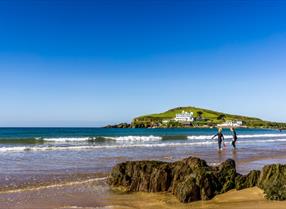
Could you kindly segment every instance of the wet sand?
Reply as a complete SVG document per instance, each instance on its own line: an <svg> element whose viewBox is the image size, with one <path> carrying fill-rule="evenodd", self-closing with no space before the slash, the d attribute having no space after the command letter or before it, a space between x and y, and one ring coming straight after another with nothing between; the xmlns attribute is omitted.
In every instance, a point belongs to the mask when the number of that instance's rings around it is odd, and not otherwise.
<svg viewBox="0 0 286 209"><path fill-rule="evenodd" d="M254 208L267 209L279 209L286 208L286 202L270 201L264 199L263 191L257 188L252 188L239 191L233 190L221 195L216 196L215 198L209 201L202 201L186 204L180 203L173 195L166 193L145 193L141 192L135 193L118 193L111 191L106 183L106 180L101 178L92 180L74 183L68 183L64 184L38 188L33 189L0 194L0 208L7 209L50 209L55 208L62 209L75 209L79 208L84 209L98 208L131 209L164 209L185 209L189 208L198 209L250 209Z"/></svg>

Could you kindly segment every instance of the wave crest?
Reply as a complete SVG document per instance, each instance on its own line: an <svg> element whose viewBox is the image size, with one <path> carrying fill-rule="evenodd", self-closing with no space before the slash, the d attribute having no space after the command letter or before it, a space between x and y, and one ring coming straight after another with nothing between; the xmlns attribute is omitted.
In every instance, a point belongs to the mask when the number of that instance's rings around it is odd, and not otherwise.
<svg viewBox="0 0 286 209"><path fill-rule="evenodd" d="M118 141L158 141L162 140L162 137L158 136L155 136L152 135L148 136L127 136L111 137L104 137L104 138L113 140Z"/></svg>
<svg viewBox="0 0 286 209"><path fill-rule="evenodd" d="M286 137L286 134L249 134L239 135L238 133L238 138L269 138L282 137ZM194 140L204 140L211 139L213 135L194 135L192 136L188 136L187 139ZM227 139L231 139L232 137L232 135L224 135L224 138Z"/></svg>
<svg viewBox="0 0 286 209"><path fill-rule="evenodd" d="M42 140L46 142L75 142L88 141L93 139L94 138L86 137L60 137L58 138L43 138Z"/></svg>
<svg viewBox="0 0 286 209"><path fill-rule="evenodd" d="M212 145L217 144L216 140L211 140L213 141L200 141L196 142L192 141L193 142L175 143L167 143L139 144L128 144L106 145L93 145L71 146L30 146L8 147L0 147L0 153L13 152L17 152L38 151L78 151L102 149L115 149L134 148L152 148L169 147L173 147L194 146L208 146ZM268 139L248 140L238 141L239 144L248 144L265 143L286 142L286 138L282 138L284 139Z"/></svg>

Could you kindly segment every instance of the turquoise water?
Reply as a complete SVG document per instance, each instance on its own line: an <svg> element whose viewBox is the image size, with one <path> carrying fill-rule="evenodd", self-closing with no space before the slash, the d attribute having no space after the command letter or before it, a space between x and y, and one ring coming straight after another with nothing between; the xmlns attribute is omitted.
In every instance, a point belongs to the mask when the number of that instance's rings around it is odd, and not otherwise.
<svg viewBox="0 0 286 209"><path fill-rule="evenodd" d="M13 143L19 142L27 143L43 139L54 138L70 138L78 138L91 137L89 138L98 137L99 140L101 136L102 137L108 137L131 136L160 136L167 140L169 136L170 137L176 139L183 139L188 136L211 135L216 133L216 129L208 129L204 128L192 129L119 129L97 128L0 128L0 143L10 142ZM237 132L243 134L280 134L280 132L276 130L262 129L237 129ZM223 131L226 135L230 134L230 130L226 129Z"/></svg>
<svg viewBox="0 0 286 209"><path fill-rule="evenodd" d="M117 129L95 128L0 128L0 153L15 152L29 152L52 151L64 151L96 149L96 150L130 148L159 147L194 146L212 146L216 144L216 141L210 138L216 133L216 129ZM237 129L237 132L241 146L251 146L254 142L256 146L267 146L271 143L283 142L286 137L286 133L280 132L276 130L262 129ZM226 140L227 141L232 139L231 132L225 128L224 133Z"/></svg>
<svg viewBox="0 0 286 209"><path fill-rule="evenodd" d="M115 129L93 128L0 128L0 183L3 184L28 181L32 179L38 180L49 175L64 175L68 174L109 172L113 166L117 163L128 160L143 160L147 159L172 161L192 155L205 159L210 163L218 163L228 158L234 158L237 162L242 162L260 157L283 155L286 149L286 132L280 132L276 130L250 129L237 129L238 139L237 145L238 149L234 152L230 144L232 136L229 130L224 129L226 148L221 152L217 152L217 141L210 138L216 133L216 129ZM245 166L239 163L238 167L241 171L245 171Z"/></svg>

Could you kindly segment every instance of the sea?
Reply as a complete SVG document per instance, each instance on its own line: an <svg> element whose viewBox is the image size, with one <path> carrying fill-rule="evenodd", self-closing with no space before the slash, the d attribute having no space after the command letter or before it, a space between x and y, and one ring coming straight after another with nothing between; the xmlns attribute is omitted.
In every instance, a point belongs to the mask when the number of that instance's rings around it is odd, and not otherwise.
<svg viewBox="0 0 286 209"><path fill-rule="evenodd" d="M263 129L236 129L238 137L237 144L237 149L234 150L231 145L232 134L228 129L224 129L223 133L225 137L225 145L223 151L218 151L217 140L211 138L216 133L216 129L203 128L191 129L184 128L180 129L123 129L101 128L0 128L0 186L1 190L16 189L31 185L40 184L47 181L59 181L67 178L81 178L85 176L96 175L104 178L111 171L112 167L118 163L130 160L155 160L174 161L191 156L203 158L211 165L215 165L229 158L235 159L237 163L237 170L242 173L247 173L250 169L261 169L262 166L268 163L279 162L283 163L286 155L286 132L277 130Z"/></svg>

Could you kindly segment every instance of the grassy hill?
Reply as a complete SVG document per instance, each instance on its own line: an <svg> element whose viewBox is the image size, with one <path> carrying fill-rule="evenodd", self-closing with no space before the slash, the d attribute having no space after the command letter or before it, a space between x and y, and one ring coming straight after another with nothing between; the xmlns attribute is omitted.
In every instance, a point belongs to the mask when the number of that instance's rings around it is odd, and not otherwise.
<svg viewBox="0 0 286 209"><path fill-rule="evenodd" d="M175 117L177 113L181 113L183 111L189 112L193 112L195 120L191 125L195 127L206 126L214 126L229 120L234 121L242 121L244 126L250 127L273 128L286 128L286 123L279 123L267 121L258 118L238 115L229 114L201 108L189 106L187 107L178 107L167 111L162 113L153 114L141 116L136 118L132 120L132 125L136 127L142 127L159 126L163 126L162 121L165 120L170 120ZM166 126L173 127L182 126L181 124L173 122L169 122L171 123Z"/></svg>

